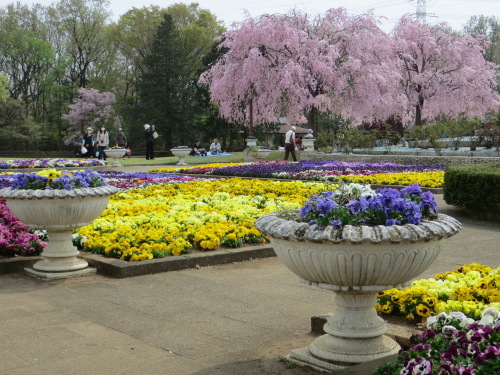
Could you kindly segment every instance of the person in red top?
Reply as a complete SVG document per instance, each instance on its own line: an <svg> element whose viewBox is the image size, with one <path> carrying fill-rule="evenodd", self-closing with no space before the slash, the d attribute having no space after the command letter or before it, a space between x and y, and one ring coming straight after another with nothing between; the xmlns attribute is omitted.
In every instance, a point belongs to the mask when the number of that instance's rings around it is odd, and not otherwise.
<svg viewBox="0 0 500 375"><path fill-rule="evenodd" d="M300 151L304 149L302 145L302 137L300 136L296 138L295 142L297 150Z"/></svg>

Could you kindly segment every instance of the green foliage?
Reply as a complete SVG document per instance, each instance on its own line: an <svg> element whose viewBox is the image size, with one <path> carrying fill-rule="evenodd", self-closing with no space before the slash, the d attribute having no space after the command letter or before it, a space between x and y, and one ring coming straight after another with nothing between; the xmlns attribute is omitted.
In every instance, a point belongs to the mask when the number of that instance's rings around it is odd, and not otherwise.
<svg viewBox="0 0 500 375"><path fill-rule="evenodd" d="M6 102L8 97L8 92L9 84L6 76L4 75L0 75L0 102Z"/></svg>
<svg viewBox="0 0 500 375"><path fill-rule="evenodd" d="M456 206L472 209L480 213L486 214L490 212L500 212L500 164L463 164L465 165L450 166L446 169L444 179L444 198L447 203Z"/></svg>
<svg viewBox="0 0 500 375"><path fill-rule="evenodd" d="M188 127L188 119L186 115L189 111L187 107L194 97L194 90L190 90L192 78L188 69L186 57L179 31L175 25L172 18L169 14L165 14L163 20L158 28L151 52L144 60L144 71L138 81L139 96L140 100L137 109L137 118L139 122L155 124L158 132L164 142L164 148L168 149L172 148L172 139L179 139L177 133Z"/></svg>

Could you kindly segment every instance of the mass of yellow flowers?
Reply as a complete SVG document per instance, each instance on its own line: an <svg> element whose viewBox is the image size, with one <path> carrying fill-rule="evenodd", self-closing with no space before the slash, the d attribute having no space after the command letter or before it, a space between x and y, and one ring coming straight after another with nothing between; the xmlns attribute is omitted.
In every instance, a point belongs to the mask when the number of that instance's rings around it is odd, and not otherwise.
<svg viewBox="0 0 500 375"><path fill-rule="evenodd" d="M230 163L209 163L200 165L196 165L177 167L158 168L149 170L149 172L160 173L180 173L182 170L185 173L186 170L195 169L209 169L221 167L234 166L242 164L245 164L242 162L234 162Z"/></svg>
<svg viewBox="0 0 500 375"><path fill-rule="evenodd" d="M411 286L404 289L390 289L379 293L376 306L377 311L386 314L397 314L405 316L409 320L415 320L419 321L423 318L443 312L449 313L453 311L462 312L469 317L478 320L481 316L481 312L490 306L500 310L500 268L493 269L488 266L473 263L442 274L437 274L435 278L414 281Z"/></svg>
<svg viewBox="0 0 500 375"><path fill-rule="evenodd" d="M212 181L193 181L185 183L163 184L153 185L145 189L134 189L113 195L106 210L90 225L82 228L76 233L82 237L86 237L83 250L131 261L138 261L186 253L193 247L203 250L211 250L220 246L237 247L246 244L255 244L267 241L253 225L255 219L267 213L283 209L298 208L313 194L326 190L331 190L335 186L314 182L247 180L235 178Z"/></svg>
<svg viewBox="0 0 500 375"><path fill-rule="evenodd" d="M384 174L362 175L344 175L338 177L338 181L342 181L352 183L387 185L400 185L407 186L411 185L415 182L424 187L437 188L442 187L444 183L444 172L403 172L405 173Z"/></svg>

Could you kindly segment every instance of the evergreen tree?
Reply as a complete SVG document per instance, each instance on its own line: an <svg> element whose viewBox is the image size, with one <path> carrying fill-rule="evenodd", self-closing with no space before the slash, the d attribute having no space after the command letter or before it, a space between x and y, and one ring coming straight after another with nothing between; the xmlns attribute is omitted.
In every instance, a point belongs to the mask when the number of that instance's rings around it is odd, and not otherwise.
<svg viewBox="0 0 500 375"><path fill-rule="evenodd" d="M171 15L165 14L163 20L159 26L150 54L146 55L144 62L144 70L139 78L138 87L139 99L136 118L143 124L148 123L156 125L156 130L160 135L159 142L160 148L169 149L174 145L172 141L182 139L182 131L188 126L188 120L186 114L192 102L195 88L193 79L186 68L186 59L180 34L174 23ZM143 130L142 125L135 128L134 134L138 134Z"/></svg>

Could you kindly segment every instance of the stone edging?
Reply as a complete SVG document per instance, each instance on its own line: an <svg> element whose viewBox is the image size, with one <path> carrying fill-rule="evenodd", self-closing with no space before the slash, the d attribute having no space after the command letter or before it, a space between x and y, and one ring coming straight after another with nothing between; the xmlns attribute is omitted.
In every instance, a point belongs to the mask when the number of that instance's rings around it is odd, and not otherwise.
<svg viewBox="0 0 500 375"><path fill-rule="evenodd" d="M207 252L196 251L190 254L136 262L123 261L115 258L107 258L100 255L83 252L80 252L80 257L86 260L91 267L95 267L98 273L108 277L119 278L124 278L180 270L199 267L211 266L262 258L272 257L276 256L273 249L270 244L255 246L246 246L242 248L234 249L222 249L214 251L205 251ZM30 268L37 261L42 258L38 256L36 257L19 257L0 260L0 275L14 273L23 272L24 268Z"/></svg>

